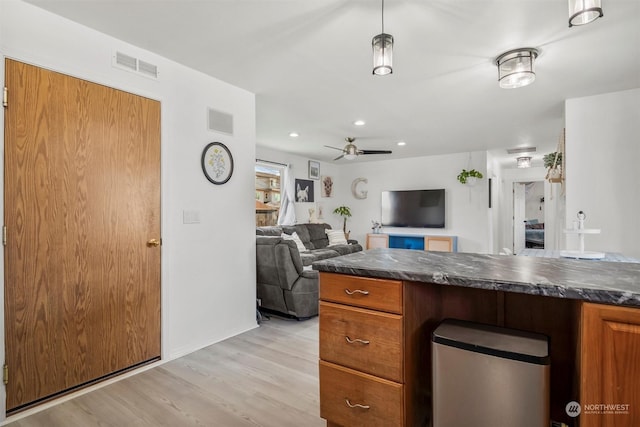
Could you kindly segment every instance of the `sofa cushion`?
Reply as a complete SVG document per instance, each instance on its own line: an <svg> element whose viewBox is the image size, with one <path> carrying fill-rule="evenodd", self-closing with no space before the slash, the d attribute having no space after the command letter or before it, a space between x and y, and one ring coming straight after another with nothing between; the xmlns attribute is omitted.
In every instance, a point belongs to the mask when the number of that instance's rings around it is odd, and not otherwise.
<svg viewBox="0 0 640 427"><path fill-rule="evenodd" d="M283 231L282 227L278 226L265 226L261 227L257 227L256 230L256 235L267 236L276 236L280 237Z"/></svg>
<svg viewBox="0 0 640 427"><path fill-rule="evenodd" d="M303 266L310 266L313 262L331 258L335 257L340 255L340 253L334 250L327 248L321 249L316 249L300 254L302 261Z"/></svg>
<svg viewBox="0 0 640 427"><path fill-rule="evenodd" d="M291 226L282 226L284 233L291 235L295 232L299 237L302 242L307 249L315 249L311 243L310 239L309 232L306 226L308 224L298 224Z"/></svg>
<svg viewBox="0 0 640 427"><path fill-rule="evenodd" d="M328 248L333 250L337 252L341 255L346 255L363 250L362 246L359 244L343 244L341 245L332 245L328 247Z"/></svg>
<svg viewBox="0 0 640 427"><path fill-rule="evenodd" d="M306 224L310 237L310 241L313 246L313 249L319 249L328 247L329 242L328 238L325 232L326 229L331 229L331 225L324 223L312 223Z"/></svg>
<svg viewBox="0 0 640 427"><path fill-rule="evenodd" d="M338 245L346 245L347 243L344 232L340 230L331 230L327 229L325 231L328 237L329 241L329 246Z"/></svg>
<svg viewBox="0 0 640 427"><path fill-rule="evenodd" d="M297 247L299 252L305 252L308 250L298 235L297 232L293 232L291 235L284 233L280 236L284 239L287 240L293 240L295 243Z"/></svg>

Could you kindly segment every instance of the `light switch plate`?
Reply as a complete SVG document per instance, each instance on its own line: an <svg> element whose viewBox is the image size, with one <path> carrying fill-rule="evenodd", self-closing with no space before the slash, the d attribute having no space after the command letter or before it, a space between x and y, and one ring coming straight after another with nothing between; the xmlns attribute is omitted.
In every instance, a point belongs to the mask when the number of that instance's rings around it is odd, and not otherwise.
<svg viewBox="0 0 640 427"><path fill-rule="evenodd" d="M199 211L193 210L183 210L183 224L196 224L200 223L200 215Z"/></svg>

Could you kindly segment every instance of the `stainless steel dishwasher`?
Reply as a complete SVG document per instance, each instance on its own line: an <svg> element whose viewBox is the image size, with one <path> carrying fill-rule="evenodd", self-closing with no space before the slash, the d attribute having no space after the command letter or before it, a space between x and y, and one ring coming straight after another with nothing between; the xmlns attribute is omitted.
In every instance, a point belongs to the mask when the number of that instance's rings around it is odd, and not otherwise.
<svg viewBox="0 0 640 427"><path fill-rule="evenodd" d="M451 319L446 319L437 327L432 336L433 402L433 427L494 427L498 426L537 427L548 427L550 422L549 409L549 348L548 337L539 334Z"/></svg>

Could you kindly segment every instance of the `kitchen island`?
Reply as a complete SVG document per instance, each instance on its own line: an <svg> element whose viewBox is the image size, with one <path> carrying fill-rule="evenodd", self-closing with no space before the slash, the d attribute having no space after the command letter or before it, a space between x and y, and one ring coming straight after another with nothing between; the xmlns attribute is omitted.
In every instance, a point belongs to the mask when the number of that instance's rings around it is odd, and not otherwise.
<svg viewBox="0 0 640 427"><path fill-rule="evenodd" d="M640 264L460 253L427 252L397 249L375 249L315 263L313 268L320 271L320 383L321 415L332 426L429 426L431 421L431 333L443 319L453 318L541 333L550 337L551 383L551 419L572 426L640 426ZM576 417L568 415L564 407L571 401L581 402L582 414ZM616 405L624 409L609 413L603 405Z"/></svg>

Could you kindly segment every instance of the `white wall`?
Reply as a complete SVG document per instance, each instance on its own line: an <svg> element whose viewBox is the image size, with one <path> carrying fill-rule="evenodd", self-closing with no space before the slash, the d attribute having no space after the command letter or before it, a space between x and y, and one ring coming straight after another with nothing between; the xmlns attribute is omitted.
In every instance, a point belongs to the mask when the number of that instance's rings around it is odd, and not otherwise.
<svg viewBox="0 0 640 427"><path fill-rule="evenodd" d="M566 222L569 227L577 212L581 210L587 214L586 228L601 228L601 235L589 235L585 237L585 250L593 250L617 252L640 259L640 180L638 176L638 165L640 158L640 89L567 100L565 104L566 115ZM577 249L577 239L567 237L568 249Z"/></svg>
<svg viewBox="0 0 640 427"><path fill-rule="evenodd" d="M162 106L161 144L162 160L162 354L165 359L177 357L256 326L255 315L255 239L254 223L255 95L151 53L84 27L18 0L2 0L0 18L0 55L36 65L158 100ZM221 186L213 186L203 176L200 165L201 152L206 143L219 140L229 147L234 157L235 169L230 182ZM156 80L111 67L112 55L117 50L159 65L160 77ZM206 112L208 107L234 114L235 136L207 131ZM182 224L182 210L197 210L200 214L201 224ZM4 354L4 340L0 340L0 353ZM0 395L0 405L4 405L4 395ZM0 69L4 76L4 60Z"/></svg>

